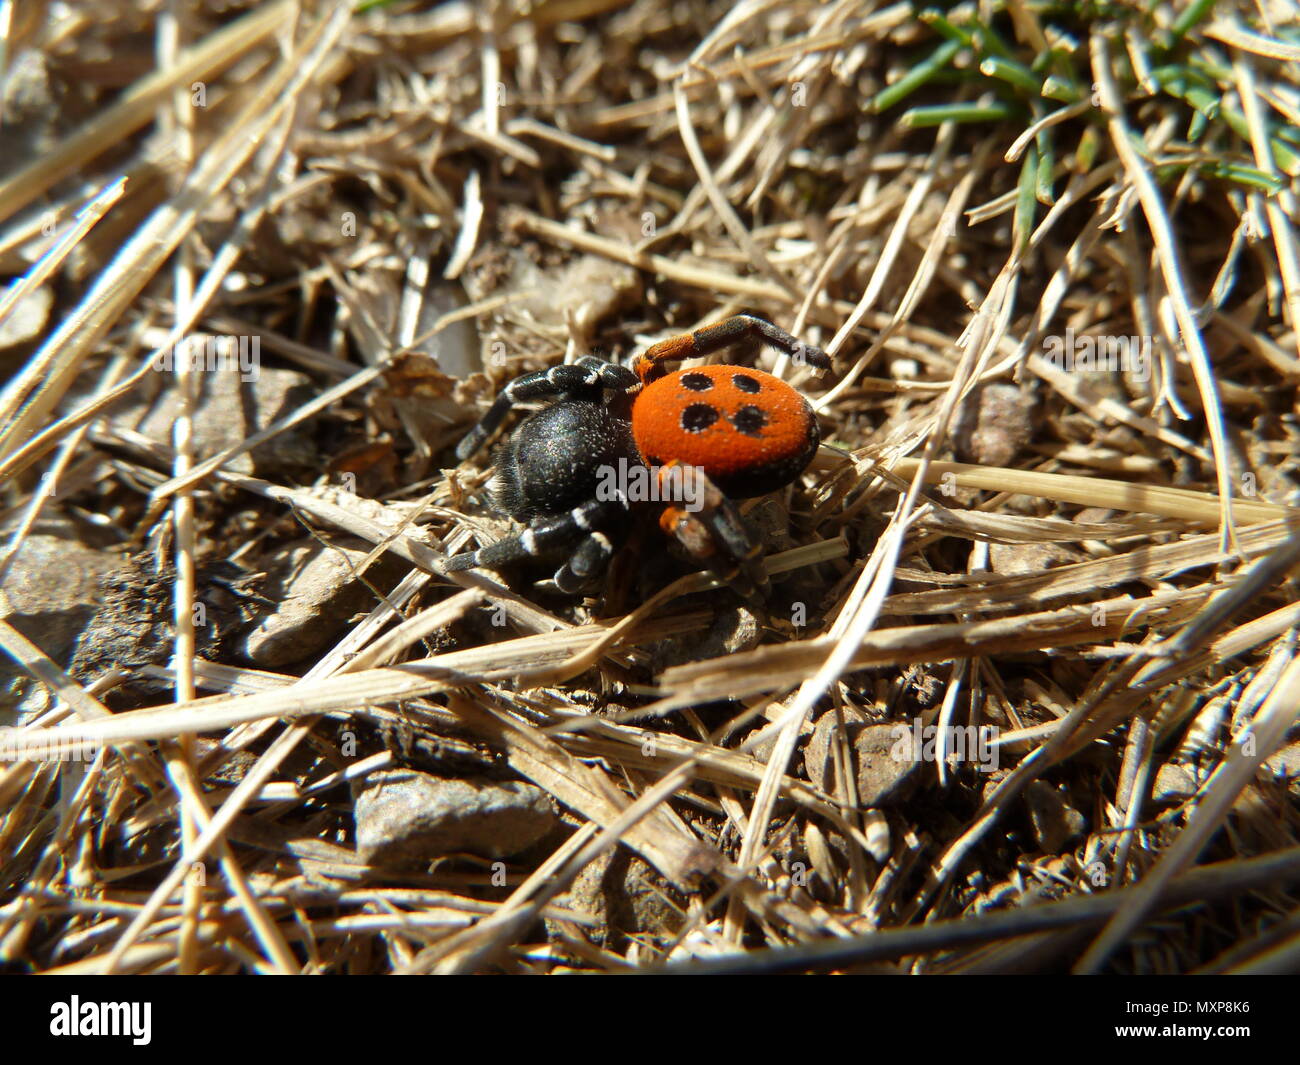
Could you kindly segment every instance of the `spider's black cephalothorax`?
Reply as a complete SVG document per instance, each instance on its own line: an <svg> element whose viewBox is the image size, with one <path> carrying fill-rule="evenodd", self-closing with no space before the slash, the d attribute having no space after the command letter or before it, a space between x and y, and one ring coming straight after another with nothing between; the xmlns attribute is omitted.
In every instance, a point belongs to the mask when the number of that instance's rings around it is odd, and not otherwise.
<svg viewBox="0 0 1300 1065"><path fill-rule="evenodd" d="M627 423L600 400L572 399L539 411L522 422L511 440L495 453L497 471L488 489L495 508L531 528L517 540L524 557L549 554L578 542L570 558L554 575L560 590L574 593L600 573L628 533L629 511L625 500L596 498L603 470L640 462ZM508 539L477 552L477 564L501 564L519 560L519 553Z"/></svg>
<svg viewBox="0 0 1300 1065"><path fill-rule="evenodd" d="M554 575L562 591L575 592L600 573L627 533L629 515L626 500L596 498L602 470L641 462L626 415L603 402L607 388L627 396L640 388L639 380L630 370L587 356L577 363L522 376L507 386L482 420L457 450L463 458L477 450L518 400L559 395L562 401L524 418L510 440L493 455L497 471L488 488L495 508L529 527L524 533L449 560L448 570L503 565L573 549L570 558Z"/></svg>
<svg viewBox="0 0 1300 1065"><path fill-rule="evenodd" d="M800 476L818 446L818 428L810 407L788 384L760 371L664 375L663 363L709 352L755 336L813 367L828 368L829 358L763 320L741 314L705 329L658 343L637 359L634 371L591 356L519 377L504 388L483 418L456 450L464 460L486 443L517 402L553 397L559 401L525 418L494 459L498 468L489 489L494 507L529 527L522 533L447 560L448 571L504 565L569 553L554 579L563 592L576 592L601 573L642 507L619 488L610 491L611 473L632 470L655 482L648 498L660 508L659 524L753 605L760 605L767 579L760 562L761 553L735 507L715 483L744 485L748 496L776 490Z"/></svg>
<svg viewBox="0 0 1300 1065"><path fill-rule="evenodd" d="M522 421L510 440L495 452L494 461L498 469L488 488L495 507L524 524L536 518L556 516L595 499L601 469L641 461L631 435L628 421L598 399L570 399L539 411Z"/></svg>

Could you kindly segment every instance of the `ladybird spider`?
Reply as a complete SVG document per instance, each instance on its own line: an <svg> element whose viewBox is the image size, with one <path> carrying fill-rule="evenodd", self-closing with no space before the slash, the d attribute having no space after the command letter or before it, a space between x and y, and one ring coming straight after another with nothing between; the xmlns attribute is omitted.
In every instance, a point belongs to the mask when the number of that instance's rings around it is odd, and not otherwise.
<svg viewBox="0 0 1300 1065"><path fill-rule="evenodd" d="M732 365L708 365L667 372L665 363L708 354L755 337L802 363L828 370L829 356L762 319L744 314L652 345L628 368L592 356L514 378L457 448L457 458L467 460L493 435L515 403L554 396L559 401L526 417L495 455L497 470L488 488L493 507L527 526L525 532L447 559L446 570L503 566L571 551L553 578L563 592L575 593L599 576L630 531L633 510L649 500L663 507L658 524L750 605L760 608L769 585L756 544L731 500L768 494L793 482L807 467L821 442L817 420L808 402L789 384L763 371ZM650 491L607 490L612 477L642 472Z"/></svg>

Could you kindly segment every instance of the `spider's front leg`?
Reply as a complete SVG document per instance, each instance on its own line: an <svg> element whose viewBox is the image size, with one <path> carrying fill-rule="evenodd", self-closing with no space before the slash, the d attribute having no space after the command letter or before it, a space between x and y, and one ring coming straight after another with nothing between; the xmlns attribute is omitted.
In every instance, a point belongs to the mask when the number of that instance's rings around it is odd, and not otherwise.
<svg viewBox="0 0 1300 1065"><path fill-rule="evenodd" d="M577 544L569 558L556 572L554 578L562 592L571 593L579 591L602 572L627 533L627 507L623 499L589 501L562 515L534 519L522 533L499 540L478 550L453 556L444 563L446 571L459 571L481 567L496 568L560 553L566 547Z"/></svg>
<svg viewBox="0 0 1300 1065"><path fill-rule="evenodd" d="M766 600L771 587L762 562L762 545L754 540L734 503L712 483L702 470L673 461L658 468L659 498L669 501L660 518L660 526L666 534L680 542L689 554L730 587L752 609L761 616L766 616Z"/></svg>
<svg viewBox="0 0 1300 1065"><path fill-rule="evenodd" d="M640 389L641 383L637 375L625 367L591 356L584 356L572 364L563 364L523 375L510 382L501 392L479 422L457 446L456 457L463 461L476 453L492 436L515 404L531 400L555 397L583 397L598 398L602 390L609 389L632 394Z"/></svg>
<svg viewBox="0 0 1300 1065"><path fill-rule="evenodd" d="M668 338L653 345L635 360L634 370L644 383L648 384L664 374L668 363L694 357L701 357L745 340L756 338L799 362L823 371L831 368L831 359L822 349L809 345L764 319L748 314L738 314L693 332Z"/></svg>

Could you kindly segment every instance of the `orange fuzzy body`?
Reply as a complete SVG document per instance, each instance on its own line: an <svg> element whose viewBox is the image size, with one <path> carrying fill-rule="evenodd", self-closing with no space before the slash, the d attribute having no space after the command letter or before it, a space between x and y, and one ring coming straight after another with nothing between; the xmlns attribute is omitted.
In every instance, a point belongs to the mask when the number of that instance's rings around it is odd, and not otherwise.
<svg viewBox="0 0 1300 1065"><path fill-rule="evenodd" d="M649 383L637 397L632 412L632 433L643 460L653 467L675 460L701 468L726 495L742 498L764 494L788 485L808 466L821 438L814 413L805 399L792 386L762 371L729 364L681 369Z"/></svg>

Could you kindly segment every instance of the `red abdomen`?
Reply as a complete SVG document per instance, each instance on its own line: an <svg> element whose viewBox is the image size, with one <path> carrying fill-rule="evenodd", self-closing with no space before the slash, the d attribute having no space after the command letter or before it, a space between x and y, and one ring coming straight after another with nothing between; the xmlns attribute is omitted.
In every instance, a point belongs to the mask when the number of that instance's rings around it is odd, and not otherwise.
<svg viewBox="0 0 1300 1065"><path fill-rule="evenodd" d="M725 495L741 498L765 494L789 484L809 465L821 438L815 416L808 402L793 387L763 371L735 366L717 365L680 369L649 384L637 397L632 410L632 434L646 464L657 466L673 460L700 467Z"/></svg>

